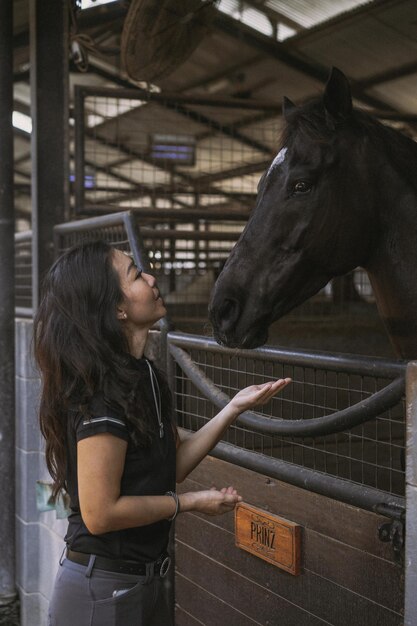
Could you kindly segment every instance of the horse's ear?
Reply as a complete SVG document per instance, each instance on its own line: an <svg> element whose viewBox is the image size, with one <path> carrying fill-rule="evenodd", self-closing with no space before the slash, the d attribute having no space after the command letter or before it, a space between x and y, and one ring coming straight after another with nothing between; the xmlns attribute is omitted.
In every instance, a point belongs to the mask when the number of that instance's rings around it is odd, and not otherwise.
<svg viewBox="0 0 417 626"><path fill-rule="evenodd" d="M283 97L282 110L284 118L287 118L289 114L297 108L295 104L288 98L285 96Z"/></svg>
<svg viewBox="0 0 417 626"><path fill-rule="evenodd" d="M323 97L323 101L328 121L334 128L338 123L342 122L349 117L352 111L352 97L349 83L345 75L338 69L333 66L326 85Z"/></svg>

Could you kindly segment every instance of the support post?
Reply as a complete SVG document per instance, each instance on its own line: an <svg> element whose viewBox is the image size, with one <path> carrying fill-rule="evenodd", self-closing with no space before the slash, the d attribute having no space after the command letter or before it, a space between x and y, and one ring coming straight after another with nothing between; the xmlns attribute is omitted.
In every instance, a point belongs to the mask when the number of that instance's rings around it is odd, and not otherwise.
<svg viewBox="0 0 417 626"><path fill-rule="evenodd" d="M33 310L38 308L40 282L53 261L53 226L68 219L69 215L69 157L68 143L69 129L68 72L68 0L30 0L30 60L32 129L32 221L33 241L32 245L33 261Z"/></svg>
<svg viewBox="0 0 417 626"><path fill-rule="evenodd" d="M0 144L1 148L0 171L0 353L0 491L2 503L0 507L0 606L8 604L16 597L15 582L15 399L14 395L15 381L14 340L14 213L13 190L13 128L12 124L13 102L13 0L0 0Z"/></svg>
<svg viewBox="0 0 417 626"><path fill-rule="evenodd" d="M406 425L406 526L405 559L405 605L404 626L414 626L416 622L417 608L417 361L408 363L406 379L406 404L407 408Z"/></svg>

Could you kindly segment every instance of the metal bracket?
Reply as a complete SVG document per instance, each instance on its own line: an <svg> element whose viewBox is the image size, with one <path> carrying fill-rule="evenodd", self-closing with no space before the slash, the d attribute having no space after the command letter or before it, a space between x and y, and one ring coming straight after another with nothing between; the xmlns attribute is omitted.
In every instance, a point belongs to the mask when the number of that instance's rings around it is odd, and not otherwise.
<svg viewBox="0 0 417 626"><path fill-rule="evenodd" d="M394 558L396 562L402 564L403 562L405 539L405 509L398 507L393 507L383 503L375 507L376 512L391 518L391 520L381 524L378 528L378 533L379 539L383 542L391 542L394 552Z"/></svg>

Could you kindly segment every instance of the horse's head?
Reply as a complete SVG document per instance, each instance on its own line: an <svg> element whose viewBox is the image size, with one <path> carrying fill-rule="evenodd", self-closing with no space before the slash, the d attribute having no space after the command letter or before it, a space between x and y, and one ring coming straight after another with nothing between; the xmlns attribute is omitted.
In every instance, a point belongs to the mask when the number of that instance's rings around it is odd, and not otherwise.
<svg viewBox="0 0 417 626"><path fill-rule="evenodd" d="M343 274L364 263L369 250L373 216L367 196L369 184L363 167L365 138L360 125L355 122L349 85L344 75L339 70L333 69L322 98L298 108L288 100L284 99L284 115L286 122L280 151L260 180L256 205L244 230L216 283L209 308L216 340L229 346L252 348L263 344L267 339L270 324L320 290L332 277Z"/></svg>

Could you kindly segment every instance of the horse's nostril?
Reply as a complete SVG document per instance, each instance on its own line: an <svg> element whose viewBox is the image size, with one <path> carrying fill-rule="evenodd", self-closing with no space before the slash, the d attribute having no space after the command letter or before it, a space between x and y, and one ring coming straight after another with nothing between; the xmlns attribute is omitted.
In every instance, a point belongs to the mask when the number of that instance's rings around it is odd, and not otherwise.
<svg viewBox="0 0 417 626"><path fill-rule="evenodd" d="M240 315L240 305L237 299L229 298L224 300L218 308L216 317L220 328L223 330L230 328L230 326L237 322Z"/></svg>

